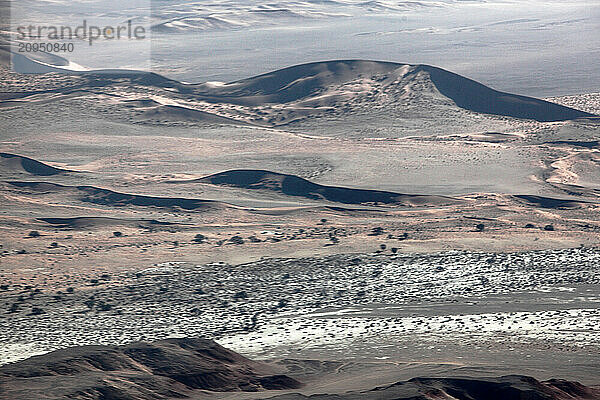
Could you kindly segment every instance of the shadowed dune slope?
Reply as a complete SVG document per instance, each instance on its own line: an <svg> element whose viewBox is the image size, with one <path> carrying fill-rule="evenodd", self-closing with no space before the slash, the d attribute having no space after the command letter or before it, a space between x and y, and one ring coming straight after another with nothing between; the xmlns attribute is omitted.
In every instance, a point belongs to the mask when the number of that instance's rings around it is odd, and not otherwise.
<svg viewBox="0 0 600 400"><path fill-rule="evenodd" d="M56 399L60 398L83 399L127 399L131 400L175 398L187 397L195 389L223 392L230 391L255 391L299 388L301 383L285 375L273 374L271 367L250 360L207 339L183 338L163 340L151 343L140 342L121 346L86 346L67 348L0 367L0 381L5 389L0 394L0 398Z"/></svg>
<svg viewBox="0 0 600 400"><path fill-rule="evenodd" d="M0 155L0 171L27 173L38 176L49 176L72 172L72 171L56 168L28 157L2 152Z"/></svg>
<svg viewBox="0 0 600 400"><path fill-rule="evenodd" d="M79 201L114 207L129 206L172 208L179 208L185 210L204 210L214 208L224 208L228 205L216 201L195 199L181 198L159 197L119 193L106 189L90 186L68 186L51 183L41 182L29 182L13 181L7 183L15 187L26 189L39 193L50 194L63 194L72 195Z"/></svg>
<svg viewBox="0 0 600 400"><path fill-rule="evenodd" d="M104 217L76 217L68 218L45 217L36 219L57 228L70 229L89 228L107 226L131 226L153 228L157 228L163 226L170 226L175 224L151 219L150 220L140 219L124 219Z"/></svg>
<svg viewBox="0 0 600 400"><path fill-rule="evenodd" d="M530 377L513 375L496 378L415 378L405 382L400 382L387 386L378 387L368 391L358 393L354 392L337 395L321 395L317 397L294 394L276 396L270 399L277 400L300 400L304 399L335 400L433 400L442 399L487 400L585 400L591 400L600 399L600 391L580 384L580 383L561 380L551 380L542 382Z"/></svg>
<svg viewBox="0 0 600 400"><path fill-rule="evenodd" d="M358 189L320 185L294 175L290 175L261 170L230 170L201 178L195 181L217 185L230 186L248 189L257 189L273 191L291 196L295 196L318 200L322 199L345 204L372 204L377 203L395 205L409 205L413 206L422 205L439 205L456 203L460 201L449 197L437 196L401 194L392 192L373 190Z"/></svg>
<svg viewBox="0 0 600 400"><path fill-rule="evenodd" d="M514 195L513 197L518 201L526 204L542 208L556 209L561 208L576 208L588 204L587 202L574 200L553 198L540 196L530 195Z"/></svg>
<svg viewBox="0 0 600 400"><path fill-rule="evenodd" d="M451 99L460 107L473 111L483 113L507 116L518 118L531 119L543 122L548 122L568 120L580 118L592 117L595 115L535 98L511 94L494 90L473 80L436 67L422 65L417 68L426 71L438 90L445 96Z"/></svg>

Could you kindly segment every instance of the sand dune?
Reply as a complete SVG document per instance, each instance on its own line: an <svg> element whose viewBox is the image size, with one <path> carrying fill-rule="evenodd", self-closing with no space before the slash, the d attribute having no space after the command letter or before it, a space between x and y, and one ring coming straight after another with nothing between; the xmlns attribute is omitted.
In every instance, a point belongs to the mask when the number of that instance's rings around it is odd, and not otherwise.
<svg viewBox="0 0 600 400"><path fill-rule="evenodd" d="M3 385L2 398L35 398L56 399L60 398L85 399L157 399L186 397L196 389L216 391L255 391L267 389L292 389L300 387L300 383L294 379L284 375L273 374L272 368L260 363L252 361L219 345L211 340L187 338L183 339L170 339L149 343L140 342L122 346L84 346L55 351L0 368L0 381Z"/></svg>
<svg viewBox="0 0 600 400"><path fill-rule="evenodd" d="M556 209L561 208L577 208L589 203L585 201L580 201L568 199L562 199L531 195L515 195L512 197L519 201L535 207Z"/></svg>
<svg viewBox="0 0 600 400"><path fill-rule="evenodd" d="M76 200L85 202L113 207L135 206L144 207L155 207L173 209L181 209L191 211L208 210L212 209L227 208L226 204L208 200L147 196L141 195L127 194L116 192L106 189L90 186L67 186L58 184L43 182L31 182L13 181L8 183L12 186L50 195L57 194L64 194L73 196Z"/></svg>
<svg viewBox="0 0 600 400"><path fill-rule="evenodd" d="M12 173L25 173L38 176L49 176L67 173L72 171L67 170L54 167L30 158L23 156L7 153L0 153L0 172L4 171Z"/></svg>
<svg viewBox="0 0 600 400"><path fill-rule="evenodd" d="M407 65L389 62L358 60L340 60L305 64L294 66L214 88L207 88L206 95L225 101L248 105L270 103L286 103L321 95L333 86L338 86L353 81L370 78L387 86L408 85L411 78L424 72L439 92L456 103L459 107L476 112L545 121L555 121L589 117L594 115L534 98L499 92L472 80L439 68L425 65Z"/></svg>
<svg viewBox="0 0 600 400"><path fill-rule="evenodd" d="M316 184L297 176L284 174L261 170L231 170L201 178L195 181L211 184L236 187L248 189L258 189L272 191L291 196L295 196L318 200L326 200L346 204L382 204L412 206L428 206L459 203L459 200L449 197L425 195L414 195L374 190L357 189Z"/></svg>
<svg viewBox="0 0 600 400"><path fill-rule="evenodd" d="M431 113L430 117L436 117L451 108L468 110L474 112L547 122L596 117L589 113L546 101L497 91L475 81L433 66L364 60L337 60L297 65L257 76L225 84L186 84L152 73L143 73L139 71L111 70L75 71L58 66L52 67L77 78L68 85L26 93L19 91L4 97L5 102L35 94L53 93L68 94L80 91L79 96L90 94L109 94L131 109L136 99L131 97L134 92L140 101L147 100L149 90L171 101L153 109L141 109L137 119L153 118L241 125L281 126L307 117L327 119L333 113L337 116L368 114L374 105L389 118L414 113ZM128 95L124 99L122 91L112 92L114 86L126 89Z"/></svg>
<svg viewBox="0 0 600 400"><path fill-rule="evenodd" d="M561 121L579 118L594 117L588 113L530 97L515 95L494 90L470 79L461 76L439 68L430 66L419 66L418 70L426 71L438 90L445 96L451 99L460 107L476 112L536 120L546 122Z"/></svg>

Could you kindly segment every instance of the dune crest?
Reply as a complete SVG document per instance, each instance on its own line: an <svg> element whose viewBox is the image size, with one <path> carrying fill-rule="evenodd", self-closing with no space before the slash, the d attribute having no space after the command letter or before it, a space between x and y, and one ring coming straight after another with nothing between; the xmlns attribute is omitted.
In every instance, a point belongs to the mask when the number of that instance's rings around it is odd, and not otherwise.
<svg viewBox="0 0 600 400"><path fill-rule="evenodd" d="M49 176L67 173L72 171L67 170L54 167L28 157L9 153L2 152L0 155L0 171L4 170L13 173L15 172L20 173L25 173L38 176Z"/></svg>
<svg viewBox="0 0 600 400"><path fill-rule="evenodd" d="M201 178L194 181L216 185L230 186L248 189L259 189L277 192L287 195L317 200L326 200L346 204L377 204L411 206L431 206L458 203L460 200L449 197L428 195L414 195L375 190L359 189L323 185L319 185L297 176L278 173L262 170L230 170Z"/></svg>

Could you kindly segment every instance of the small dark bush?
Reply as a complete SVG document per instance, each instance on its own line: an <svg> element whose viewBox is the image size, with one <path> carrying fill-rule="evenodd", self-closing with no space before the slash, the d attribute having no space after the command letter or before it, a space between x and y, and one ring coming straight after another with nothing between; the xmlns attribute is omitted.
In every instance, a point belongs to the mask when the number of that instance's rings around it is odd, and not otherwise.
<svg viewBox="0 0 600 400"><path fill-rule="evenodd" d="M67 293L72 293L74 292L74 288L73 287L69 287L66 289Z"/></svg>
<svg viewBox="0 0 600 400"><path fill-rule="evenodd" d="M371 234L370 232L369 236L375 236L382 235L384 233L384 229L381 227L374 227L373 229L372 227Z"/></svg>
<svg viewBox="0 0 600 400"><path fill-rule="evenodd" d="M120 237L122 236L122 232L116 231L114 233L113 231L113 236L116 237Z"/></svg>
<svg viewBox="0 0 600 400"><path fill-rule="evenodd" d="M248 294L244 291L240 291L236 293L235 292L234 299L246 299L248 298Z"/></svg>
<svg viewBox="0 0 600 400"><path fill-rule="evenodd" d="M535 228L535 225L534 225L530 223L529 223L525 225L524 228L529 229Z"/></svg>
<svg viewBox="0 0 600 400"><path fill-rule="evenodd" d="M106 311L110 311L113 307L113 305L108 303L103 302L99 302L99 303L97 306L98 311L104 312Z"/></svg>
<svg viewBox="0 0 600 400"><path fill-rule="evenodd" d="M232 236L229 240L230 243L238 245L244 244L244 239L240 236Z"/></svg>
<svg viewBox="0 0 600 400"><path fill-rule="evenodd" d="M480 232L484 231L485 227L486 226L482 223L480 223L476 225L476 228L475 226L476 231Z"/></svg>
<svg viewBox="0 0 600 400"><path fill-rule="evenodd" d="M39 237L42 235L39 232L34 230L35 231L30 231L28 235L28 237L33 238Z"/></svg>
<svg viewBox="0 0 600 400"><path fill-rule="evenodd" d="M42 309L37 307L33 307L30 315L40 315L45 313L46 312Z"/></svg>
<svg viewBox="0 0 600 400"><path fill-rule="evenodd" d="M546 231L554 231L555 229L553 225L549 224L543 227L545 228L542 228Z"/></svg>
<svg viewBox="0 0 600 400"><path fill-rule="evenodd" d="M277 308L283 308L289 303L284 299L280 299L278 303Z"/></svg>
<svg viewBox="0 0 600 400"><path fill-rule="evenodd" d="M201 234L196 234L193 240L196 243L204 243L206 240L207 239L205 235Z"/></svg>

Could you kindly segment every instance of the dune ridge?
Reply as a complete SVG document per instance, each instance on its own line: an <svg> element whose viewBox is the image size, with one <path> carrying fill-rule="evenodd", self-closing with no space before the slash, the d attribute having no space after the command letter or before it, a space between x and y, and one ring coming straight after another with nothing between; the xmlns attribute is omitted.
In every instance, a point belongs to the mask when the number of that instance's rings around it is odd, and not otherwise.
<svg viewBox="0 0 600 400"><path fill-rule="evenodd" d="M78 78L65 87L14 93L3 96L5 102L35 94L52 93L68 94L83 90L96 93L108 90L117 81L121 86L126 82L133 88L151 87L164 89L163 95L191 106L184 109L176 105L164 104L143 112L151 116L156 115L222 124L249 124L263 126L276 126L285 124L310 115L322 116L332 111L356 112L355 106L364 111L376 97L378 105L387 108L391 114L401 112L406 96L427 98L441 96L460 108L479 113L548 122L599 117L589 113L539 99L497 91L473 80L434 66L405 64L385 61L357 60L353 59L315 62L288 67L256 76L220 85L206 83L196 84L183 83L154 73L123 70L99 70L83 71L69 70L57 65L52 72L61 72ZM283 109L268 111L274 115L268 115L254 107L269 107L283 104Z"/></svg>
<svg viewBox="0 0 600 400"><path fill-rule="evenodd" d="M346 204L377 204L413 206L453 204L461 201L457 199L443 196L403 194L385 191L347 188L343 187L320 185L294 175L283 174L264 170L230 170L194 180L194 181L216 185L237 187L247 189L259 189L272 191L291 196L302 197L315 200L326 200Z"/></svg>
<svg viewBox="0 0 600 400"><path fill-rule="evenodd" d="M0 171L4 170L8 172L19 172L39 176L50 176L68 173L73 171L57 168L31 158L10 153L0 152Z"/></svg>
<svg viewBox="0 0 600 400"><path fill-rule="evenodd" d="M130 205L143 207L178 208L189 211L206 210L217 208L224 208L229 205L216 201L185 198L174 198L127 194L92 186L69 186L45 182L35 182L11 181L7 183L15 187L22 188L26 188L38 192L51 194L58 193L64 193L74 195L78 201L114 207L121 207Z"/></svg>

